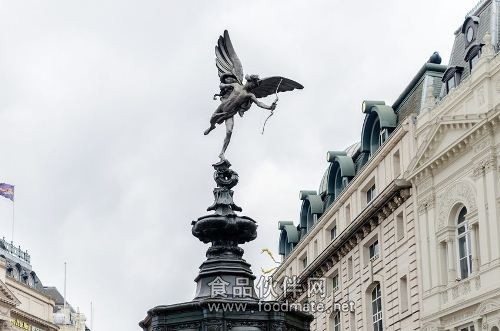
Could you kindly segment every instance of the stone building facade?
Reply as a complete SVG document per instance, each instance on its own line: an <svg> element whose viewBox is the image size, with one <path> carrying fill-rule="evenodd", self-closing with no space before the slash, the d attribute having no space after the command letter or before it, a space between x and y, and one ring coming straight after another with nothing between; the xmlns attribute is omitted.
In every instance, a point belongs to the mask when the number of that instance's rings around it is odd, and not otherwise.
<svg viewBox="0 0 500 331"><path fill-rule="evenodd" d="M500 223L499 213L500 188L498 160L500 144L500 72L499 40L500 0L482 0L466 17L462 25L455 33L455 43L447 66L441 65L439 55L435 54L423 66L391 107L380 101L364 101L362 108L365 118L361 132L361 141L343 151L327 153L328 166L318 191L300 191L302 205L298 225L288 221L279 223L280 237L279 250L284 259L272 277L282 291L277 296L283 300L304 303L321 302L327 307L326 311L316 311L311 330L448 330L469 331L482 329L496 331L500 326ZM334 309L335 303L352 302L354 309L343 311ZM320 280L325 284L324 293L313 293L313 283ZM291 287L292 276L297 276Z"/></svg>
<svg viewBox="0 0 500 331"><path fill-rule="evenodd" d="M58 330L73 331L87 331L85 324L85 316L72 308L68 303L63 308L63 299L55 287L45 287L32 268L30 255L26 251L0 238L0 331L54 331Z"/></svg>

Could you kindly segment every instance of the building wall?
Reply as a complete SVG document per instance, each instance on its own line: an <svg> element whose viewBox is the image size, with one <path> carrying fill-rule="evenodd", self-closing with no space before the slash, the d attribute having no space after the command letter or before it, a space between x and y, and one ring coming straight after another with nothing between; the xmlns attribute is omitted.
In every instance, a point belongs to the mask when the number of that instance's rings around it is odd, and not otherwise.
<svg viewBox="0 0 500 331"><path fill-rule="evenodd" d="M46 321L52 323L53 319L53 314L54 302L49 298L45 296L31 288L17 281L7 277L6 279L6 283L9 288L14 294L19 301L21 302L17 309Z"/></svg>
<svg viewBox="0 0 500 331"><path fill-rule="evenodd" d="M333 302L347 302L351 300L355 303L354 312L341 312L341 330L365 329L371 325L371 291L376 283L381 285L384 326L386 330L406 330L418 328L419 318L419 294L417 275L417 257L413 199L410 197L398 206L392 206L377 223L361 228L362 234L357 233L357 239L349 239L352 245L335 253L340 256L321 277L327 279L326 298L318 296L310 298L306 291L294 301L303 302L312 300L326 303L328 309L332 309ZM324 252L327 247L344 238L340 235L354 226L373 205L366 202L366 189L375 183L376 187L376 197L382 198L382 194L397 179L402 177L404 172L410 165L413 155L413 117L405 120L396 130L391 137L371 159L349 185L342 194L318 220L315 226L299 243L273 276L280 283L284 282L283 277L297 275L301 278L307 270L319 260L325 259ZM333 330L333 314L329 312L314 312L315 318L311 326L311 330ZM379 256L371 261L368 255L368 247L377 238L380 250ZM334 292L328 285L335 273L339 274L339 289ZM336 224L339 235L333 242L330 238L331 224ZM403 309L400 299L401 290L408 294L407 309ZM403 237L398 237L396 223L404 225ZM394 165L394 155L399 152L399 166ZM304 267L301 262L304 256L308 256L308 266ZM401 277L406 277L406 287L401 289ZM348 267L351 259L353 267L352 278ZM390 204L393 198L389 197L386 203ZM346 211L348 205L350 217Z"/></svg>
<svg viewBox="0 0 500 331"><path fill-rule="evenodd" d="M498 161L500 148L500 133L498 129L500 122L500 57L495 55L491 45L485 45L480 61L474 71L433 110L417 119L417 139L420 143L420 152L410 176L416 188L417 223L420 235L419 250L421 257L419 264L422 304L421 322L424 330L461 330L470 325L476 330L493 330L500 327L500 225L499 211L500 189ZM472 273L462 279L459 270L457 211L463 206L467 208L466 220L470 237L472 256Z"/></svg>
<svg viewBox="0 0 500 331"><path fill-rule="evenodd" d="M419 313L419 295L417 277L417 272L415 230L413 214L413 204L410 198L392 213L333 267L325 276L329 279L331 275L339 271L339 290L329 292L325 300L331 308L333 302L346 302L351 300L355 302L355 330L371 327L371 293L374 283L380 283L383 298L382 303L385 329L390 330L412 330L418 327ZM312 330L333 330L333 314L327 313L318 313L312 325ZM372 241L377 236L381 245L379 257L371 261L367 256L367 249L366 245ZM403 216L405 227L405 234L404 238L397 239L395 220L396 216ZM351 330L351 312L341 312L341 330ZM401 300L401 291L405 291L408 295L408 302L404 310ZM349 275L348 259L352 259L354 269L352 278ZM400 279L406 276L407 284L406 288L401 288ZM305 292L301 299L303 300L307 294Z"/></svg>
<svg viewBox="0 0 500 331"><path fill-rule="evenodd" d="M349 184L284 260L273 276L282 285L285 276L298 275L301 290L299 298L295 298L288 293L281 293L277 298L305 303L313 301L326 303L328 309L335 302L354 301L354 312L341 312L341 330L372 330L370 292L377 283L381 286L383 330L483 330L494 331L500 329L500 176L500 58L488 30L494 21L488 19L499 5L497 0L480 3L478 38L482 39L481 57L472 70L463 60L465 53L462 34L457 33L451 65L460 60L465 69L460 84L438 99L441 90L436 77L419 81L418 91L406 105L418 105L406 111L410 116L404 120ZM469 239L472 263L470 274L460 275L457 215L463 206L468 209L464 218ZM304 281L319 277L330 279L337 271L340 275L339 288L323 297L306 293L310 286ZM312 330L334 330L331 312L314 312L315 320L312 324ZM410 196L387 197L383 195L400 178L411 182ZM379 236L380 256L371 260L366 258L367 245L373 240L373 236ZM367 205L364 195L367 187L374 182L376 186L377 200ZM393 159L395 151L400 150L401 174L397 174ZM333 241L328 237L332 224L336 224L338 235ZM401 212L404 220L404 238L400 239L399 228ZM378 207L375 218L366 211ZM301 263L307 255L307 266ZM408 294L405 302L404 286ZM365 216L367 223L360 223ZM350 217L345 210L348 205Z"/></svg>

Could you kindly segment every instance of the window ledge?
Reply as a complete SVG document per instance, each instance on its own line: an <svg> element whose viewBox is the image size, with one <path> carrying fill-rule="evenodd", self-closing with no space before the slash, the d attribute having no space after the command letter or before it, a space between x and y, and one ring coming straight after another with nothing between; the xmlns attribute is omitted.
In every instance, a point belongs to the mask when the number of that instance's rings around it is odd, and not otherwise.
<svg viewBox="0 0 500 331"><path fill-rule="evenodd" d="M376 254L378 255L374 255L374 256L370 258L370 262L374 262L380 258L380 254Z"/></svg>

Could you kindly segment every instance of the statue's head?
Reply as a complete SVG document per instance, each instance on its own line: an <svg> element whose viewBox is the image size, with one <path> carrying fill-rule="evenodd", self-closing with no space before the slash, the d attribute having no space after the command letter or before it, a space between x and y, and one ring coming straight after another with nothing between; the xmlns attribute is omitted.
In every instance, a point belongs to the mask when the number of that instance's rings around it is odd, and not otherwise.
<svg viewBox="0 0 500 331"><path fill-rule="evenodd" d="M250 75L246 75L245 77L246 81L246 87L251 88L257 87L259 85L260 81L260 79L258 75L253 75L254 74Z"/></svg>

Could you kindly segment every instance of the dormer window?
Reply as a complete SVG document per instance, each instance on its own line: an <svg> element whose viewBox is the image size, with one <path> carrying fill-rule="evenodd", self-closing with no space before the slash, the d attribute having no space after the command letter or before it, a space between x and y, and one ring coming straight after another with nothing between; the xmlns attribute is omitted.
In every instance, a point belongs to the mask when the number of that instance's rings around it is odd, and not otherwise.
<svg viewBox="0 0 500 331"><path fill-rule="evenodd" d="M467 53L464 59L465 61L469 63L469 68L471 73L477 62L478 62L481 55L481 49L484 44L478 44L480 45L475 45L470 48Z"/></svg>
<svg viewBox="0 0 500 331"><path fill-rule="evenodd" d="M463 70L463 67L455 66L457 67L451 67L446 70L443 76L442 80L445 85L447 94L454 88L460 84L461 74Z"/></svg>
<svg viewBox="0 0 500 331"><path fill-rule="evenodd" d="M456 80L454 76L452 77L450 77L446 83L447 91L449 94L449 91L456 87Z"/></svg>
<svg viewBox="0 0 500 331"><path fill-rule="evenodd" d="M477 33L479 21L479 17L473 16L469 16L471 17L467 17L462 26L461 31L461 32L464 36L465 48L468 48L477 38Z"/></svg>

